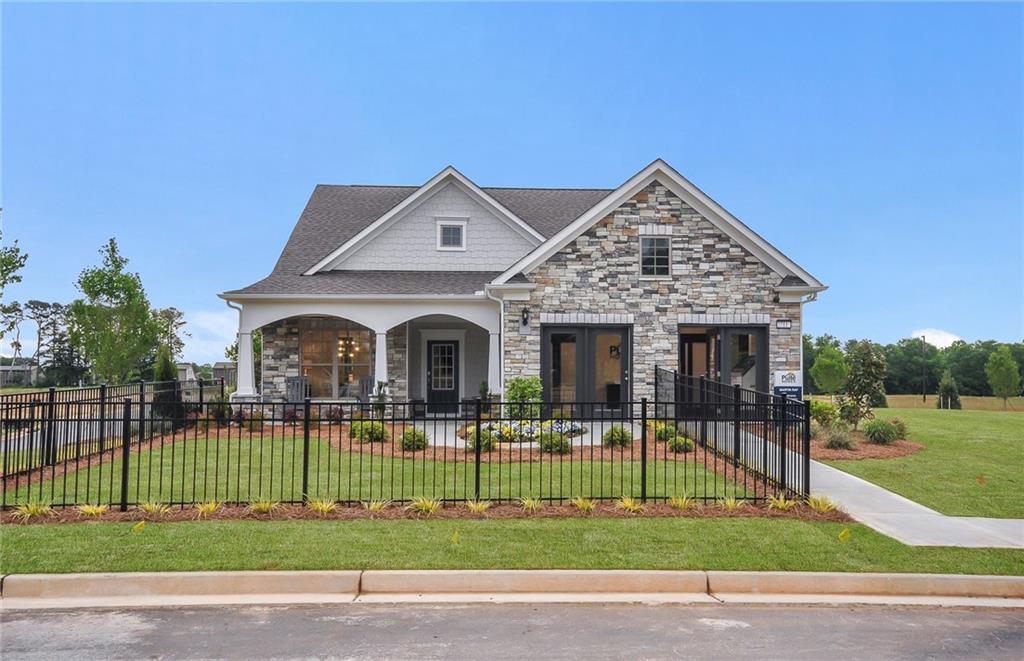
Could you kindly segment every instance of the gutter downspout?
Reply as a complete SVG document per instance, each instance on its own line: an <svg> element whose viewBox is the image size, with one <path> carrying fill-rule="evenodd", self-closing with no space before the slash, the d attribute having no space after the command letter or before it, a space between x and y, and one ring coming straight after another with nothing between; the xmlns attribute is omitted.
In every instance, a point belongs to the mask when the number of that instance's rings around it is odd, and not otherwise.
<svg viewBox="0 0 1024 661"><path fill-rule="evenodd" d="M499 373L500 377L499 386L499 393L503 398L504 392L504 347L505 345L504 302L502 298L497 298L491 294L486 284L484 290L485 296L499 304L499 321L500 325L499 334L499 344L500 348L499 365Z"/></svg>

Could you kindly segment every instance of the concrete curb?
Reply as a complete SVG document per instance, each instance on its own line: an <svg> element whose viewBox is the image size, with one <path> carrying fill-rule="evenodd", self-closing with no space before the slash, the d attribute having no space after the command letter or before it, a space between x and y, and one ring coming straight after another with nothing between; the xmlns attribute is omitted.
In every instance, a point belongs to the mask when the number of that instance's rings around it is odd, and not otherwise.
<svg viewBox="0 0 1024 661"><path fill-rule="evenodd" d="M916 574L606 570L433 570L354 571L271 571L64 574L42 575L8 575L0 583L0 607L9 609L245 604L326 603L399 603L548 602L608 603L755 603L882 604L1024 608L1024 577Z"/></svg>

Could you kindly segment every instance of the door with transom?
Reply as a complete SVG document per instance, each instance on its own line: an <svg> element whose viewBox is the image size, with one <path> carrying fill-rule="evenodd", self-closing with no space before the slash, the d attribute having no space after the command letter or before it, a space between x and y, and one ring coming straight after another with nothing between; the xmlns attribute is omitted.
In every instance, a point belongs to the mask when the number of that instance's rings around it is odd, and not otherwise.
<svg viewBox="0 0 1024 661"><path fill-rule="evenodd" d="M428 413L457 413L459 401L459 340L427 340L426 345L426 396Z"/></svg>

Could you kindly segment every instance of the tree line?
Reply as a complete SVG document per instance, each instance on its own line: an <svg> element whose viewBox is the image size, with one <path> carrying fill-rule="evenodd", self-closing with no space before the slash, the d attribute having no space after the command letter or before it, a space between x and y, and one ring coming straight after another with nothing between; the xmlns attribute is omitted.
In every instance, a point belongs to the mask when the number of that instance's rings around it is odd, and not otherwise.
<svg viewBox="0 0 1024 661"><path fill-rule="evenodd" d="M937 394L958 406L960 395L993 396L1007 399L1021 394L1021 375L1024 371L1024 342L1002 343L991 340L971 342L959 341L940 349L919 338L905 338L891 344L881 344L865 340L851 340L843 343L833 336L827 334L819 336L803 335L804 386L811 394L837 394L843 392L849 378L852 357L867 352L877 361L879 388L883 394Z"/></svg>

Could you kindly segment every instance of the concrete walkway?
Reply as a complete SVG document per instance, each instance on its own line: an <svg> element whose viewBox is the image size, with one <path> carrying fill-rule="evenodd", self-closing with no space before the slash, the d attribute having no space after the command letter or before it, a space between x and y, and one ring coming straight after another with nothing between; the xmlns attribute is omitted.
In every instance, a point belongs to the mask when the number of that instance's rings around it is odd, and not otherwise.
<svg viewBox="0 0 1024 661"><path fill-rule="evenodd" d="M947 516L872 483L816 461L811 461L811 484L813 494L827 496L858 521L905 544L916 546L990 547L1024 549L1024 519L1007 519Z"/></svg>

